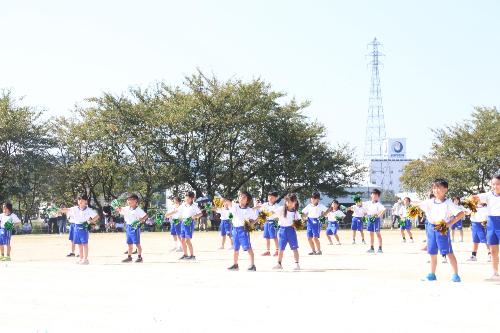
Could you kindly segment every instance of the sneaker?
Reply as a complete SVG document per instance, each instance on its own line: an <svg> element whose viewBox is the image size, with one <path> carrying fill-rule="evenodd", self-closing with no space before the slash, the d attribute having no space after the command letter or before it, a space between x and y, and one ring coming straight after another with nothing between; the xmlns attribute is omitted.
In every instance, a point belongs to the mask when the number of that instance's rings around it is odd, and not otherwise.
<svg viewBox="0 0 500 333"><path fill-rule="evenodd" d="M452 276L452 280L450 281L455 282L461 282L461 280L458 274L453 274Z"/></svg>
<svg viewBox="0 0 500 333"><path fill-rule="evenodd" d="M251 271L255 272L256 271L256 267L257 266L254 265L250 266L247 270L247 271Z"/></svg>
<svg viewBox="0 0 500 333"><path fill-rule="evenodd" d="M429 273L427 276L422 279L422 281L436 281L437 279L436 275L434 274L436 273Z"/></svg>
<svg viewBox="0 0 500 333"><path fill-rule="evenodd" d="M352 245L355 245L356 243L353 239Z"/></svg>
<svg viewBox="0 0 500 333"><path fill-rule="evenodd" d="M135 251L132 252L132 254L137 254L138 252L138 251L136 248Z"/></svg>
<svg viewBox="0 0 500 333"><path fill-rule="evenodd" d="M262 253L262 256L270 256L270 251L265 251L267 252Z"/></svg>
<svg viewBox="0 0 500 333"><path fill-rule="evenodd" d="M301 269L299 264L297 262L296 265L294 268L295 271L299 271Z"/></svg>
<svg viewBox="0 0 500 333"><path fill-rule="evenodd" d="M375 250L371 248L366 252L369 253L375 253Z"/></svg>
<svg viewBox="0 0 500 333"><path fill-rule="evenodd" d="M126 251L122 254L128 254L128 251Z"/></svg>
<svg viewBox="0 0 500 333"><path fill-rule="evenodd" d="M309 255L316 255L316 253L317 252L313 251L309 253L307 254Z"/></svg>
<svg viewBox="0 0 500 333"><path fill-rule="evenodd" d="M81 260L80 263L82 265L89 265L89 260L87 259L83 260Z"/></svg>
<svg viewBox="0 0 500 333"><path fill-rule="evenodd" d="M132 257L128 257L124 259L123 258L122 263L125 263L132 262L133 258L132 260Z"/></svg>
<svg viewBox="0 0 500 333"><path fill-rule="evenodd" d="M66 255L66 257L75 257L75 253L68 253L70 254Z"/></svg>
<svg viewBox="0 0 500 333"><path fill-rule="evenodd" d="M414 243L414 239L410 239L410 242L413 243Z"/></svg>
<svg viewBox="0 0 500 333"><path fill-rule="evenodd" d="M271 269L275 270L282 270L283 268L281 264L278 264Z"/></svg>
<svg viewBox="0 0 500 333"><path fill-rule="evenodd" d="M337 242L336 245L341 245L341 243L339 242Z"/></svg>
<svg viewBox="0 0 500 333"><path fill-rule="evenodd" d="M178 247L180 248L177 248L176 252L183 252L183 251L182 247Z"/></svg>
<svg viewBox="0 0 500 333"><path fill-rule="evenodd" d="M363 238L362 243L362 244L366 244L365 240Z"/></svg>
<svg viewBox="0 0 500 333"><path fill-rule="evenodd" d="M278 256L278 250L276 250L273 256L275 257Z"/></svg>
<svg viewBox="0 0 500 333"><path fill-rule="evenodd" d="M321 250L317 252L316 251L316 255L322 255L322 251Z"/></svg>
<svg viewBox="0 0 500 333"><path fill-rule="evenodd" d="M406 243L406 239L404 239L403 238L402 243Z"/></svg>
<svg viewBox="0 0 500 333"><path fill-rule="evenodd" d="M136 263L140 263L143 262L143 258L142 257L138 257L135 261Z"/></svg>
<svg viewBox="0 0 500 333"><path fill-rule="evenodd" d="M377 253L383 253L383 251L380 247L377 251Z"/></svg>
<svg viewBox="0 0 500 333"><path fill-rule="evenodd" d="M477 257L475 256L471 256L471 257L467 259L467 261L472 262L476 262L477 261Z"/></svg>
<svg viewBox="0 0 500 333"><path fill-rule="evenodd" d="M184 259L189 260L194 260L197 258L193 255L189 256L188 256Z"/></svg>
<svg viewBox="0 0 500 333"><path fill-rule="evenodd" d="M228 270L233 271L238 271L239 269L239 268L238 264L233 264L232 266L228 268Z"/></svg>
<svg viewBox="0 0 500 333"><path fill-rule="evenodd" d="M190 256L184 255L183 255L177 260L184 260L188 258Z"/></svg>
<svg viewBox="0 0 500 333"><path fill-rule="evenodd" d="M224 247L222 246L217 249L219 250L224 250Z"/></svg>
<svg viewBox="0 0 500 333"><path fill-rule="evenodd" d="M331 242L327 245L335 245L333 244L335 243Z"/></svg>
<svg viewBox="0 0 500 333"><path fill-rule="evenodd" d="M4 261L11 261L11 260L10 256L4 256L4 258L3 256L1 260Z"/></svg>
<svg viewBox="0 0 500 333"><path fill-rule="evenodd" d="M496 274L494 274L490 277L484 280L489 281L500 281L500 276L497 272Z"/></svg>

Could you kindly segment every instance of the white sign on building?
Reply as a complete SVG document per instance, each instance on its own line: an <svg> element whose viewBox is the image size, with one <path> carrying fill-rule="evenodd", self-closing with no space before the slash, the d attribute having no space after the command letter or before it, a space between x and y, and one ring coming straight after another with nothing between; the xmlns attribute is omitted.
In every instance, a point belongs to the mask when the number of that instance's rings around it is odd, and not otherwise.
<svg viewBox="0 0 500 333"><path fill-rule="evenodd" d="M406 138L391 138L386 140L384 145L385 145L384 149L387 159L405 159L406 157Z"/></svg>

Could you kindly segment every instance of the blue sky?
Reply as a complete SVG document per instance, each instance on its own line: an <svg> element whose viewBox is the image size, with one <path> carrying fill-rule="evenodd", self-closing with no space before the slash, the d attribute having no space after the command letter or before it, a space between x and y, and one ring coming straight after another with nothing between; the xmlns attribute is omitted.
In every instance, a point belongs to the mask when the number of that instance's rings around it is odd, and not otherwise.
<svg viewBox="0 0 500 333"><path fill-rule="evenodd" d="M392 137L408 137L408 155L415 158L429 151L432 138L430 129L444 126L468 118L474 106L500 106L500 1L470 1L466 0L418 1L194 1L53 1L3 1L0 13L0 28L2 32L2 51L0 55L0 88L11 88L17 96L25 96L24 102L48 110L51 115L68 115L73 106L87 97L98 95L105 91L119 93L131 86L147 86L161 79L175 85L198 68L224 79L235 77L243 79L262 78L291 97L312 102L305 114L326 124L331 143L349 142L362 153L364 141L370 78L367 44L376 36L383 44L383 51L386 55L381 73L387 136Z"/></svg>

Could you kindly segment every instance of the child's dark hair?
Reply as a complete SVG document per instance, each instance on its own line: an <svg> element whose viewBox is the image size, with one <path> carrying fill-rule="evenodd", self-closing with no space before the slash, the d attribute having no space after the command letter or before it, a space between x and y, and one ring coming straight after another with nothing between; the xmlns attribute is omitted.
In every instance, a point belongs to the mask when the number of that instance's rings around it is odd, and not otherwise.
<svg viewBox="0 0 500 333"><path fill-rule="evenodd" d="M88 201L88 195L85 193L80 193L82 194L78 195L77 200L83 200Z"/></svg>
<svg viewBox="0 0 500 333"><path fill-rule="evenodd" d="M252 198L251 194L247 191L244 191L239 194L246 196L247 200L246 208L247 206L248 208L248 205L252 202Z"/></svg>
<svg viewBox="0 0 500 333"><path fill-rule="evenodd" d="M411 203L411 199L408 197L406 197L402 200L408 200L408 203Z"/></svg>
<svg viewBox="0 0 500 333"><path fill-rule="evenodd" d="M453 201L457 200L459 205L461 202L461 201L460 197L456 196L452 198L452 202Z"/></svg>
<svg viewBox="0 0 500 333"><path fill-rule="evenodd" d="M500 173L495 174L492 178L493 179L495 179L500 180Z"/></svg>
<svg viewBox="0 0 500 333"><path fill-rule="evenodd" d="M268 196L278 197L278 192L274 190L268 192Z"/></svg>
<svg viewBox="0 0 500 333"><path fill-rule="evenodd" d="M189 197L193 199L195 198L195 193L192 191L187 191L185 194L185 196Z"/></svg>
<svg viewBox="0 0 500 333"><path fill-rule="evenodd" d="M319 192L313 192L311 196L312 199L320 199L320 197L321 197Z"/></svg>
<svg viewBox="0 0 500 333"><path fill-rule="evenodd" d="M181 203L181 198L177 196L174 196L172 199L174 202Z"/></svg>
<svg viewBox="0 0 500 333"><path fill-rule="evenodd" d="M375 194L380 197L381 193L381 192L380 190L375 188L375 190L374 188L371 192L371 194Z"/></svg>
<svg viewBox="0 0 500 333"><path fill-rule="evenodd" d="M447 180L442 178L436 178L432 183L433 186L440 186L446 188L447 190L449 185Z"/></svg>
<svg viewBox="0 0 500 333"><path fill-rule="evenodd" d="M330 206L335 203L337 206L340 206L339 202L337 201L339 200L334 200L336 199L332 200L331 204L330 205Z"/></svg>
<svg viewBox="0 0 500 333"><path fill-rule="evenodd" d="M13 213L12 212L13 210L13 206L11 202L6 202L4 203L3 204L3 208L5 208L9 210L9 212Z"/></svg>
<svg viewBox="0 0 500 333"><path fill-rule="evenodd" d="M435 197L436 196L432 193L429 194L429 199L434 199Z"/></svg>
<svg viewBox="0 0 500 333"><path fill-rule="evenodd" d="M290 201L295 203L294 211L297 211L299 206L298 199L297 200L297 195L294 193L290 193L285 196L285 202L287 201ZM284 210L284 216L286 219L288 209L285 203Z"/></svg>
<svg viewBox="0 0 500 333"><path fill-rule="evenodd" d="M127 198L127 200L131 199L132 200L139 201L139 200L138 196L134 193L130 194L129 194Z"/></svg>

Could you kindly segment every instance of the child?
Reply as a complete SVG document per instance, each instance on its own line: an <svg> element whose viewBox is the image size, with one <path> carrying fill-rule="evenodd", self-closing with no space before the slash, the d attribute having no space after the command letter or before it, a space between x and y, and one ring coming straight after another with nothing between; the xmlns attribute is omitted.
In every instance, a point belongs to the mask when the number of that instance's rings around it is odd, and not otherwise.
<svg viewBox="0 0 500 333"><path fill-rule="evenodd" d="M13 208L11 202L7 202L3 204L2 209L3 213L0 216L0 250L1 254L0 257L0 261L11 261L10 254L11 256L11 248L10 241L11 243L12 230L6 227L7 222L11 223L14 225L21 224L21 221L16 214L13 213ZM6 246L6 257L5 254L5 248Z"/></svg>
<svg viewBox="0 0 500 333"><path fill-rule="evenodd" d="M217 213L220 214L221 223L220 224L220 234L222 238L222 241L220 249L224 249L226 240L228 236L231 244L231 249L233 246L232 231L231 210L230 212L231 200L228 198L223 198L223 208L217 209Z"/></svg>
<svg viewBox="0 0 500 333"><path fill-rule="evenodd" d="M148 216L138 205L139 199L136 194L132 194L127 197L127 206L123 207L117 207L117 209L124 218L126 225L126 240L128 247L127 257L121 261L124 263L132 262L132 253L134 244L136 245L138 256L135 262L139 263L143 262L142 251L142 247L140 242L141 226L146 220ZM132 225L137 222L137 225Z"/></svg>
<svg viewBox="0 0 500 333"><path fill-rule="evenodd" d="M176 213L179 213L181 226L180 235L183 252L183 256L180 257L179 260L193 260L197 258L194 255L193 246L191 240L193 236L194 226L194 220L202 216L202 212L198 206L194 201L195 197L195 192L189 191L185 193L184 203L178 207L178 209L166 215L168 216L172 216Z"/></svg>
<svg viewBox="0 0 500 333"><path fill-rule="evenodd" d="M320 235L321 225L319 218L326 210L327 212L327 207L320 203L320 193L314 192L310 199L310 203L302 211L302 217L307 220L307 233L308 241L312 251L309 255L322 255L320 243L319 239Z"/></svg>
<svg viewBox="0 0 500 333"><path fill-rule="evenodd" d="M371 200L363 203L363 208L365 208L367 216L369 220L368 222L367 229L370 234L370 249L366 252L370 253L374 253L374 233L376 233L378 239L379 247L377 253L383 253L382 248L382 239L380 231L381 227L381 220L385 212L385 208L379 201L380 196L381 192L377 189L373 189L370 194Z"/></svg>
<svg viewBox="0 0 500 333"><path fill-rule="evenodd" d="M294 270L300 270L299 261L298 245L297 234L294 226L293 225L294 220L300 219L300 216L298 212L298 202L296 194L288 194L285 198L285 205L277 209L271 217L278 219L279 229L278 233L279 241L279 248L278 263L273 269L279 270L283 269L282 264L283 255L288 243L294 255L295 263Z"/></svg>
<svg viewBox="0 0 500 333"><path fill-rule="evenodd" d="M254 253L251 246L249 232L245 230L244 223L245 225L245 220L253 224L257 216L255 210L247 207L252 200L251 195L247 192L242 192L239 196L239 200L237 205L232 203L230 209L233 216L233 238L234 244L233 265L227 269L235 272L239 270L238 260L240 247L249 254L250 264L248 271L256 271L256 267L254 261Z"/></svg>
<svg viewBox="0 0 500 333"><path fill-rule="evenodd" d="M170 217L171 224L170 225L170 232L173 238L174 242L174 246L171 251L183 252L180 236L181 231L181 227L180 214L177 212L173 212L179 210L179 208L181 204L181 199L177 196L173 198L173 207L169 212L169 213L173 213Z"/></svg>
<svg viewBox="0 0 500 333"><path fill-rule="evenodd" d="M492 259L493 275L487 280L494 281L500 281L500 277L498 269L499 263L499 253L500 231L500 174L496 174L491 181L491 191L486 193L480 194L474 198L481 200L479 201L487 204L488 214L486 233L487 243L490 247Z"/></svg>
<svg viewBox="0 0 500 333"><path fill-rule="evenodd" d="M457 261L452 248L449 229L443 236L440 231L435 230L435 226L443 220L448 228L461 219L464 215L463 210L454 204L451 200L446 198L446 194L448 190L448 182L443 179L436 179L432 184L432 190L435 198L423 201L417 205L426 213L428 222L426 231L427 237L427 251L431 258L430 262L431 266L431 272L426 276L424 280L431 281L436 281L437 256L439 250L442 256L446 254L453 269L452 282L460 282L461 280L458 274L458 268Z"/></svg>
<svg viewBox="0 0 500 333"><path fill-rule="evenodd" d="M361 235L362 239L362 244L366 244L365 240L364 239L363 224L363 220L366 214L366 210L364 209L360 198L355 200L355 205L354 205L348 208L353 212L352 217L351 229L353 233L353 240L352 245L356 244L356 231L359 231Z"/></svg>
<svg viewBox="0 0 500 333"><path fill-rule="evenodd" d="M411 230L412 226L412 222L407 213L408 206L410 205L411 200L409 197L405 197L398 213L398 214L402 220L400 227L401 234L403 239L403 242L406 243L405 233L405 229L412 243L414 242L413 237Z"/></svg>
<svg viewBox="0 0 500 333"><path fill-rule="evenodd" d="M459 230L460 236L460 242L463 242L463 229L462 220L459 220L459 221L452 225L451 228L451 236L452 242L455 242L455 230ZM463 209L465 208L460 205L460 198L458 197L453 197L453 203L457 206L461 207Z"/></svg>
<svg viewBox="0 0 500 333"><path fill-rule="evenodd" d="M488 210L485 204L479 204L476 213L471 213L470 219L471 221L471 226L473 245L472 256L467 261L477 261L477 253L480 243L486 243L486 229L483 223L487 221L488 214ZM488 251L489 260L491 260L490 250L488 244L486 244Z"/></svg>
<svg viewBox="0 0 500 333"><path fill-rule="evenodd" d="M274 242L275 250L274 256L278 256L278 244L277 229L275 225L276 221L276 217L272 217L274 214L280 207L276 202L278 197L278 192L274 191L268 192L268 202L264 203L263 205L259 206L260 210L269 212L273 215L267 219L264 225L263 237L266 239L266 252L263 253L262 256L270 256L270 248L271 238Z"/></svg>
<svg viewBox="0 0 500 333"><path fill-rule="evenodd" d="M89 232L86 224L94 224L99 219L99 215L92 209L88 207L88 197L86 194L82 194L77 197L77 205L70 208L63 208L59 211L66 214L71 223L74 223L74 232L72 241L78 246L79 252L79 259L76 264L89 265L88 256L88 246Z"/></svg>
<svg viewBox="0 0 500 333"><path fill-rule="evenodd" d="M326 233L329 243L329 245L333 245L331 235L333 235L337 241L337 245L341 245L339 238L337 234L339 226L339 221L342 221L346 216L339 208L340 206L338 200L333 200L331 204L329 209L323 214L327 216L328 224L326 231Z"/></svg>

